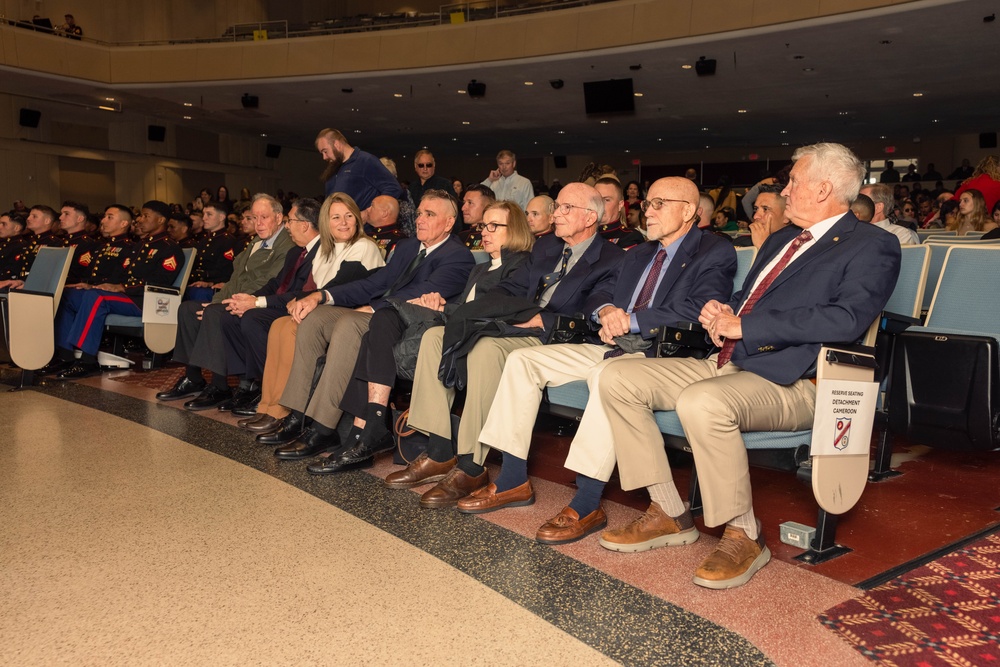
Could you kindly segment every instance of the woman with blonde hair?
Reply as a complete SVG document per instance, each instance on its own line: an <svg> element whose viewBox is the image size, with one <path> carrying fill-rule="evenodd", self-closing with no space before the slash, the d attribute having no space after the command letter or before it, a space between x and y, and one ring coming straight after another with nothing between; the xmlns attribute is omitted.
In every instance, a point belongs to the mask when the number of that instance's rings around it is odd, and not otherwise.
<svg viewBox="0 0 1000 667"><path fill-rule="evenodd" d="M345 193L335 192L324 201L319 214L320 249L313 260L311 275L302 292L287 304L289 315L297 311L302 298L320 288L325 289L366 277L371 270L382 267L385 263L377 244L364 234L360 211L355 201ZM270 329L261 391L262 397L253 416L239 422L239 426L258 434L273 432L280 427L280 420L289 415L289 410L278 403L288 381L295 349L295 341L298 325L290 315L274 321Z"/></svg>
<svg viewBox="0 0 1000 667"><path fill-rule="evenodd" d="M958 236L963 236L970 232L988 232L998 227L989 215L985 200L982 193L975 189L966 189L958 198L958 206L959 214L952 224L948 226L948 230L955 230Z"/></svg>

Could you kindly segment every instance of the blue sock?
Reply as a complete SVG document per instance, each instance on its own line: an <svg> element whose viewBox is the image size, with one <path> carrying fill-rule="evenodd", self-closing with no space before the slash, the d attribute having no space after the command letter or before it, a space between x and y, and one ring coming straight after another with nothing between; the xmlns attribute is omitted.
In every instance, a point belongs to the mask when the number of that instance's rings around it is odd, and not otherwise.
<svg viewBox="0 0 1000 667"><path fill-rule="evenodd" d="M605 483L578 473L576 481L578 490L574 497L568 505L577 512L581 519L599 508Z"/></svg>
<svg viewBox="0 0 1000 667"><path fill-rule="evenodd" d="M495 483L498 492L508 491L521 485L528 481L527 470L527 460L523 459L504 452L501 471L494 483Z"/></svg>

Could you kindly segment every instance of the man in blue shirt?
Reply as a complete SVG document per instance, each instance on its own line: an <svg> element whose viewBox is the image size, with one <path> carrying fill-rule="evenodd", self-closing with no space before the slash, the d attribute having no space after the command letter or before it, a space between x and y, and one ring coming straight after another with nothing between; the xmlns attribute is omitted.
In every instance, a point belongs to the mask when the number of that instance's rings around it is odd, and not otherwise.
<svg viewBox="0 0 1000 667"><path fill-rule="evenodd" d="M377 195L388 195L398 199L404 197L404 191L396 179L376 157L350 145L342 133L337 130L327 128L320 131L315 142L316 147L328 165L325 174L325 192L327 196L335 192L343 192L354 199L360 210L367 209Z"/></svg>

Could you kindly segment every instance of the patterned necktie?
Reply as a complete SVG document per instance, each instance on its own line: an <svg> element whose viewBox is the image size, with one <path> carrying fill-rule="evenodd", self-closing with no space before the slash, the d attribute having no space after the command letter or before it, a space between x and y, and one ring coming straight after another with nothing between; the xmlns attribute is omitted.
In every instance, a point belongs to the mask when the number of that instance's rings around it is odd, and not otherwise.
<svg viewBox="0 0 1000 667"><path fill-rule="evenodd" d="M755 304L766 291L800 248L804 244L812 239L811 233L807 230L796 237L779 261L757 286L745 302L739 314L740 318L751 313ZM730 361L736 344L736 339L729 338L725 340L717 360L717 368L721 368Z"/></svg>
<svg viewBox="0 0 1000 667"><path fill-rule="evenodd" d="M283 278L281 283L276 292L279 295L285 294L288 290L297 272L302 265L308 252L307 248L303 248L292 269Z"/></svg>
<svg viewBox="0 0 1000 667"><path fill-rule="evenodd" d="M660 274L666 257L666 249L660 248L654 258L652 265L645 281L635 301L635 305L632 308L631 312L639 312L647 309L651 301ZM604 359L615 358L624 354L624 349L617 347L605 353Z"/></svg>
<svg viewBox="0 0 1000 667"><path fill-rule="evenodd" d="M572 255L572 250L569 246L563 250L561 267L559 271L547 274L542 277L536 290L534 301L538 304L544 292L549 288L557 284L565 275L569 261Z"/></svg>

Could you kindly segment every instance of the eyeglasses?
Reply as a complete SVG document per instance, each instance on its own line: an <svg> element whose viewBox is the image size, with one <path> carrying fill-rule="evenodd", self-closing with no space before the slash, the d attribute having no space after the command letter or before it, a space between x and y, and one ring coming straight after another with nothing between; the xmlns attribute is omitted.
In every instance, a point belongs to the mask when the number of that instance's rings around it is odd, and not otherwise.
<svg viewBox="0 0 1000 667"><path fill-rule="evenodd" d="M434 167L434 163L418 163L416 164L417 168L430 168Z"/></svg>
<svg viewBox="0 0 1000 667"><path fill-rule="evenodd" d="M684 203L694 205L686 200L682 200L662 198L656 198L649 200L643 200L639 205L644 214L651 208L654 210L660 210L665 203L669 202Z"/></svg>
<svg viewBox="0 0 1000 667"><path fill-rule="evenodd" d="M556 202L555 212L561 215L567 215L572 208L577 208L585 210L592 210L588 208L583 206L579 206L567 203L562 203Z"/></svg>
<svg viewBox="0 0 1000 667"><path fill-rule="evenodd" d="M509 225L498 223L485 223L480 226L480 231L487 231L491 233L496 232L498 228L502 227L506 228Z"/></svg>

